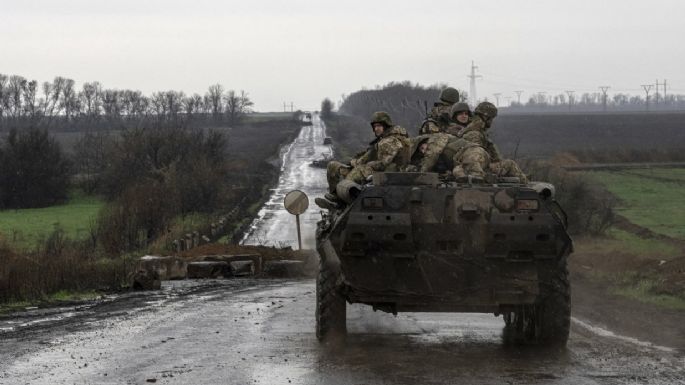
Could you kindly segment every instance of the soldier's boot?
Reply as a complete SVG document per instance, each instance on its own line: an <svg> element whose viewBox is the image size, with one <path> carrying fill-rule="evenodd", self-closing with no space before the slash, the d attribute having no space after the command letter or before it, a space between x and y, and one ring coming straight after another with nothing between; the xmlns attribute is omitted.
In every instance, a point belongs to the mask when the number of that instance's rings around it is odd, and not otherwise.
<svg viewBox="0 0 685 385"><path fill-rule="evenodd" d="M321 208L326 209L331 211L335 210L339 208L339 204L337 203L324 198L317 197L316 199L315 197L315 204Z"/></svg>
<svg viewBox="0 0 685 385"><path fill-rule="evenodd" d="M337 202L340 200L338 196L334 193L329 192L324 194L324 198L329 201L333 202Z"/></svg>

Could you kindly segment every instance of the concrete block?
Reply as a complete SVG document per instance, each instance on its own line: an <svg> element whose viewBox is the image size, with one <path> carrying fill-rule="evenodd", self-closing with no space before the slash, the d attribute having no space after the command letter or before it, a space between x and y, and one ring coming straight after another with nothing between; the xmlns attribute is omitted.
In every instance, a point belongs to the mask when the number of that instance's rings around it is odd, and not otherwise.
<svg viewBox="0 0 685 385"><path fill-rule="evenodd" d="M184 279L186 277L187 269L187 262L180 257L168 256L152 256L148 255L140 258L135 269L138 271L154 271L160 280Z"/></svg>
<svg viewBox="0 0 685 385"><path fill-rule="evenodd" d="M270 277L277 277L281 278L294 277L300 277L305 276L305 268L306 266L304 261L292 260L274 260L265 262L263 273Z"/></svg>
<svg viewBox="0 0 685 385"><path fill-rule="evenodd" d="M230 268L232 275L236 277L247 276L253 276L255 273L255 265L253 261L234 261L229 263Z"/></svg>
<svg viewBox="0 0 685 385"><path fill-rule="evenodd" d="M132 290L159 290L161 287L161 281L157 273L153 270L138 270L133 276L131 286Z"/></svg>
<svg viewBox="0 0 685 385"><path fill-rule="evenodd" d="M231 276L230 266L227 262L221 261L200 261L196 262L192 262L188 263L187 273L187 278L218 278L222 277L225 278Z"/></svg>
<svg viewBox="0 0 685 385"><path fill-rule="evenodd" d="M257 254L234 254L230 255L210 255L202 257L203 260L208 261L223 261L228 263L236 261L252 261L254 265L254 274L260 274L263 269L263 261L261 255Z"/></svg>

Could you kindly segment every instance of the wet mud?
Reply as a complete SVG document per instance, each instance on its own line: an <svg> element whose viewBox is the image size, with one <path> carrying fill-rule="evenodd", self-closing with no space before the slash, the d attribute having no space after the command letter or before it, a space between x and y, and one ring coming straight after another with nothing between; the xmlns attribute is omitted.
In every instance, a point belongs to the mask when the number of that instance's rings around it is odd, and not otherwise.
<svg viewBox="0 0 685 385"><path fill-rule="evenodd" d="M685 357L681 352L638 343L616 336L601 335L586 324L574 322L568 346L562 349L548 349L532 346L517 346L504 343L502 318L487 314L405 313L397 316L373 311L367 306L350 305L348 315L348 339L336 344L319 344L314 334L315 285L312 280L261 280L239 279L165 282L162 291L117 296L87 308L74 310L77 314L62 319L40 322L0 333L0 383L72 384L123 383L205 384L210 383L247 384L441 384L459 383L480 384L682 384L685 371Z"/></svg>

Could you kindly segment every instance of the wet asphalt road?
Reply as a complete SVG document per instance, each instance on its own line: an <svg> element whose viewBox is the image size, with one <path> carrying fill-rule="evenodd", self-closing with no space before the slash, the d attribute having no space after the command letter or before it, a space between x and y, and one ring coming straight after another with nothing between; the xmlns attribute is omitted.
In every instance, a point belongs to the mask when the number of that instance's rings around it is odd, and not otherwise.
<svg viewBox="0 0 685 385"><path fill-rule="evenodd" d="M315 245L314 236L317 222L321 219L320 208L314 204L314 198L323 196L327 189L326 173L324 169L309 166L313 160L323 158L324 154L328 155L332 154L331 146L323 144L325 136L325 126L317 115L313 115L313 121L311 126L304 126L295 141L283 149L281 174L279 178L278 186L273 190L268 202L261 209L243 240L243 244L254 245L297 246L296 218L284 209L283 201L286 194L295 189L301 190L307 194L309 199L309 206L306 212L300 216L303 249L313 249Z"/></svg>
<svg viewBox="0 0 685 385"><path fill-rule="evenodd" d="M401 314L396 317L359 305L350 306L348 313L348 339L344 345L322 346L314 336L315 286L313 280L240 280L166 281L161 291L110 296L95 303L67 306L57 309L37 309L0 318L0 384L433 384L685 384L685 354L617 336L575 317L568 348L560 350L509 346L502 342L503 319L485 314ZM310 208L302 217L305 248L313 247L313 232L320 213L312 199L323 194L325 187L325 171L307 166L309 162L330 149L323 145L324 128L316 118L314 125L303 129L296 141L283 152L284 165L280 182L244 242L250 244L296 244L294 218L282 209L282 199L288 191L298 187L310 196Z"/></svg>
<svg viewBox="0 0 685 385"><path fill-rule="evenodd" d="M572 384L685 384L685 356L681 353L635 343L616 337L602 337L574 321L568 348L559 350L509 346L502 342L503 319L481 314L401 314L396 317L358 305L351 306L348 315L349 334L346 343L336 346L325 346L318 343L314 334L315 286L313 280L223 280L166 282L161 292L127 294L91 307L71 309L67 319L25 314L25 321L51 320L17 325L9 332L7 319L0 319L0 378L1 384L141 384L154 382L164 384Z"/></svg>

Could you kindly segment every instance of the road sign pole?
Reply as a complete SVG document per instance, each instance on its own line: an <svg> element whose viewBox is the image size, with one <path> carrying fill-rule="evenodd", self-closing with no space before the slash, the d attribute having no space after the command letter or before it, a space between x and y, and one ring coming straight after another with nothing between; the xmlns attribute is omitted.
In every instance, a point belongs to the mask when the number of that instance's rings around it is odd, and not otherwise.
<svg viewBox="0 0 685 385"><path fill-rule="evenodd" d="M302 248L301 237L300 226L299 215L300 214L296 215L297 232L298 238L298 249L301 250Z"/></svg>

